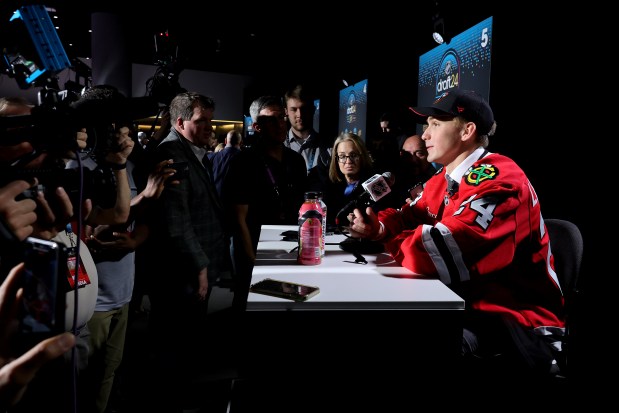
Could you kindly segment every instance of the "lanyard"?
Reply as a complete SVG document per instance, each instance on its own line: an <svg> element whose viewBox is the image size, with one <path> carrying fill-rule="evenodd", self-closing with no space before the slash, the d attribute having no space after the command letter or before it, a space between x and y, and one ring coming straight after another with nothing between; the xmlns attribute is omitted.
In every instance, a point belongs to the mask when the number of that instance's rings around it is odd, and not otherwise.
<svg viewBox="0 0 619 413"><path fill-rule="evenodd" d="M278 198L281 200L281 195L279 191L279 188L270 168L266 162L265 163L265 167L268 175L273 186L273 188Z"/></svg>

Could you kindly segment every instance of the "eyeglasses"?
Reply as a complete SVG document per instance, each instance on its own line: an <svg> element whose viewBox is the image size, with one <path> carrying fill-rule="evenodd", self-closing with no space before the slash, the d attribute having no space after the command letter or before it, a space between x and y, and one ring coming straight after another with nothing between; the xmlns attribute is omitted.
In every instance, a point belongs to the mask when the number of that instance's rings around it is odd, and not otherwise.
<svg viewBox="0 0 619 413"><path fill-rule="evenodd" d="M400 155L403 156L411 156L413 155L419 158L422 158L427 156L428 154L427 150L423 149L417 150L410 152L402 149L401 151L400 149Z"/></svg>
<svg viewBox="0 0 619 413"><path fill-rule="evenodd" d="M357 161L360 157L360 155L355 153L351 153L350 155L338 155L336 156L339 163L346 163L347 160L350 160L350 162L354 163L358 162Z"/></svg>

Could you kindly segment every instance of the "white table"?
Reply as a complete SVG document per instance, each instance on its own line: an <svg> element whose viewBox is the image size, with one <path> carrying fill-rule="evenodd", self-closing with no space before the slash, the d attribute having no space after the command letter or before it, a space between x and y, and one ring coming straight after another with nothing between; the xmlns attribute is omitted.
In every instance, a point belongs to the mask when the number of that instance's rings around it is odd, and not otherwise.
<svg viewBox="0 0 619 413"><path fill-rule="evenodd" d="M268 310L385 310L408 309L464 310L464 300L437 279L417 275L395 263L389 254L363 254L368 264L355 264L355 257L349 252L342 251L338 245L331 245L347 239L342 235L326 236L326 252L321 264L312 266L297 264L296 242L282 241L282 231L296 230L296 226L263 225L259 244L256 262L252 277L252 284L264 278L271 278L320 287L320 293L306 302L298 302L251 292L248 298L247 311Z"/></svg>
<svg viewBox="0 0 619 413"><path fill-rule="evenodd" d="M244 386L239 398L262 411L299 411L292 407L309 409L301 411L366 411L368 403L378 405L377 411L390 411L388 405L415 405L441 386L441 382L456 375L453 370L460 352L462 336L461 322L464 311L464 301L438 280L415 274L395 263L388 254L363 254L368 264L356 264L354 254L340 250L338 243L346 238L342 235L327 238L327 251L320 265L310 266L297 264L296 242L282 240L282 231L296 230L295 226L263 226L251 283L267 278L318 286L321 292L304 303L255 293L249 294L244 320L242 375Z"/></svg>

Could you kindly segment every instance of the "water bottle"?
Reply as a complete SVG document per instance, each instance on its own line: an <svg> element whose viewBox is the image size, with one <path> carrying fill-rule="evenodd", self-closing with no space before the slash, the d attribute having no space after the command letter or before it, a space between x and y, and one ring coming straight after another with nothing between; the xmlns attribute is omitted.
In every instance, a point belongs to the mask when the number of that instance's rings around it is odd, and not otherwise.
<svg viewBox="0 0 619 413"><path fill-rule="evenodd" d="M327 206L323 199L323 195L322 192L317 192L317 199L322 209L322 249L321 253L324 258L326 248L326 244L327 222Z"/></svg>
<svg viewBox="0 0 619 413"><path fill-rule="evenodd" d="M323 218L322 209L318 200L316 192L307 192L305 195L305 202L300 206L298 225L299 225L298 236L298 255L297 259L298 263L305 265L319 265L322 261L322 256L323 242L322 238L323 228Z"/></svg>

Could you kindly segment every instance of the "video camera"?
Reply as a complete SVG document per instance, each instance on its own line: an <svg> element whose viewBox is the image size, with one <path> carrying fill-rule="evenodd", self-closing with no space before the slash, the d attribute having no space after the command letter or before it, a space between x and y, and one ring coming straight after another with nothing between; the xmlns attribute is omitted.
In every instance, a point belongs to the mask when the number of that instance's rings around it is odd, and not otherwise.
<svg viewBox="0 0 619 413"><path fill-rule="evenodd" d="M158 111L158 104L154 98L127 98L116 101L94 100L63 102L54 106L46 105L34 107L29 115L0 117L0 146L9 146L28 141L35 148L30 158L35 157L42 153L47 153L46 164L42 169L29 169L21 166L27 163L27 159L0 166L0 187L16 179L32 180L35 176L46 190L52 190L61 185L68 193L75 205L79 198L81 185L83 189L83 198L91 198L94 202L103 207L113 206L115 202L115 181L114 174L104 161L105 155L115 149L113 124L124 125L131 123L136 119L147 117ZM85 127L89 136L89 149L86 155L94 159L99 166L93 170L83 167L81 171L77 169L65 169L64 159L69 151L77 151L76 132ZM83 157L84 153L76 152Z"/></svg>

